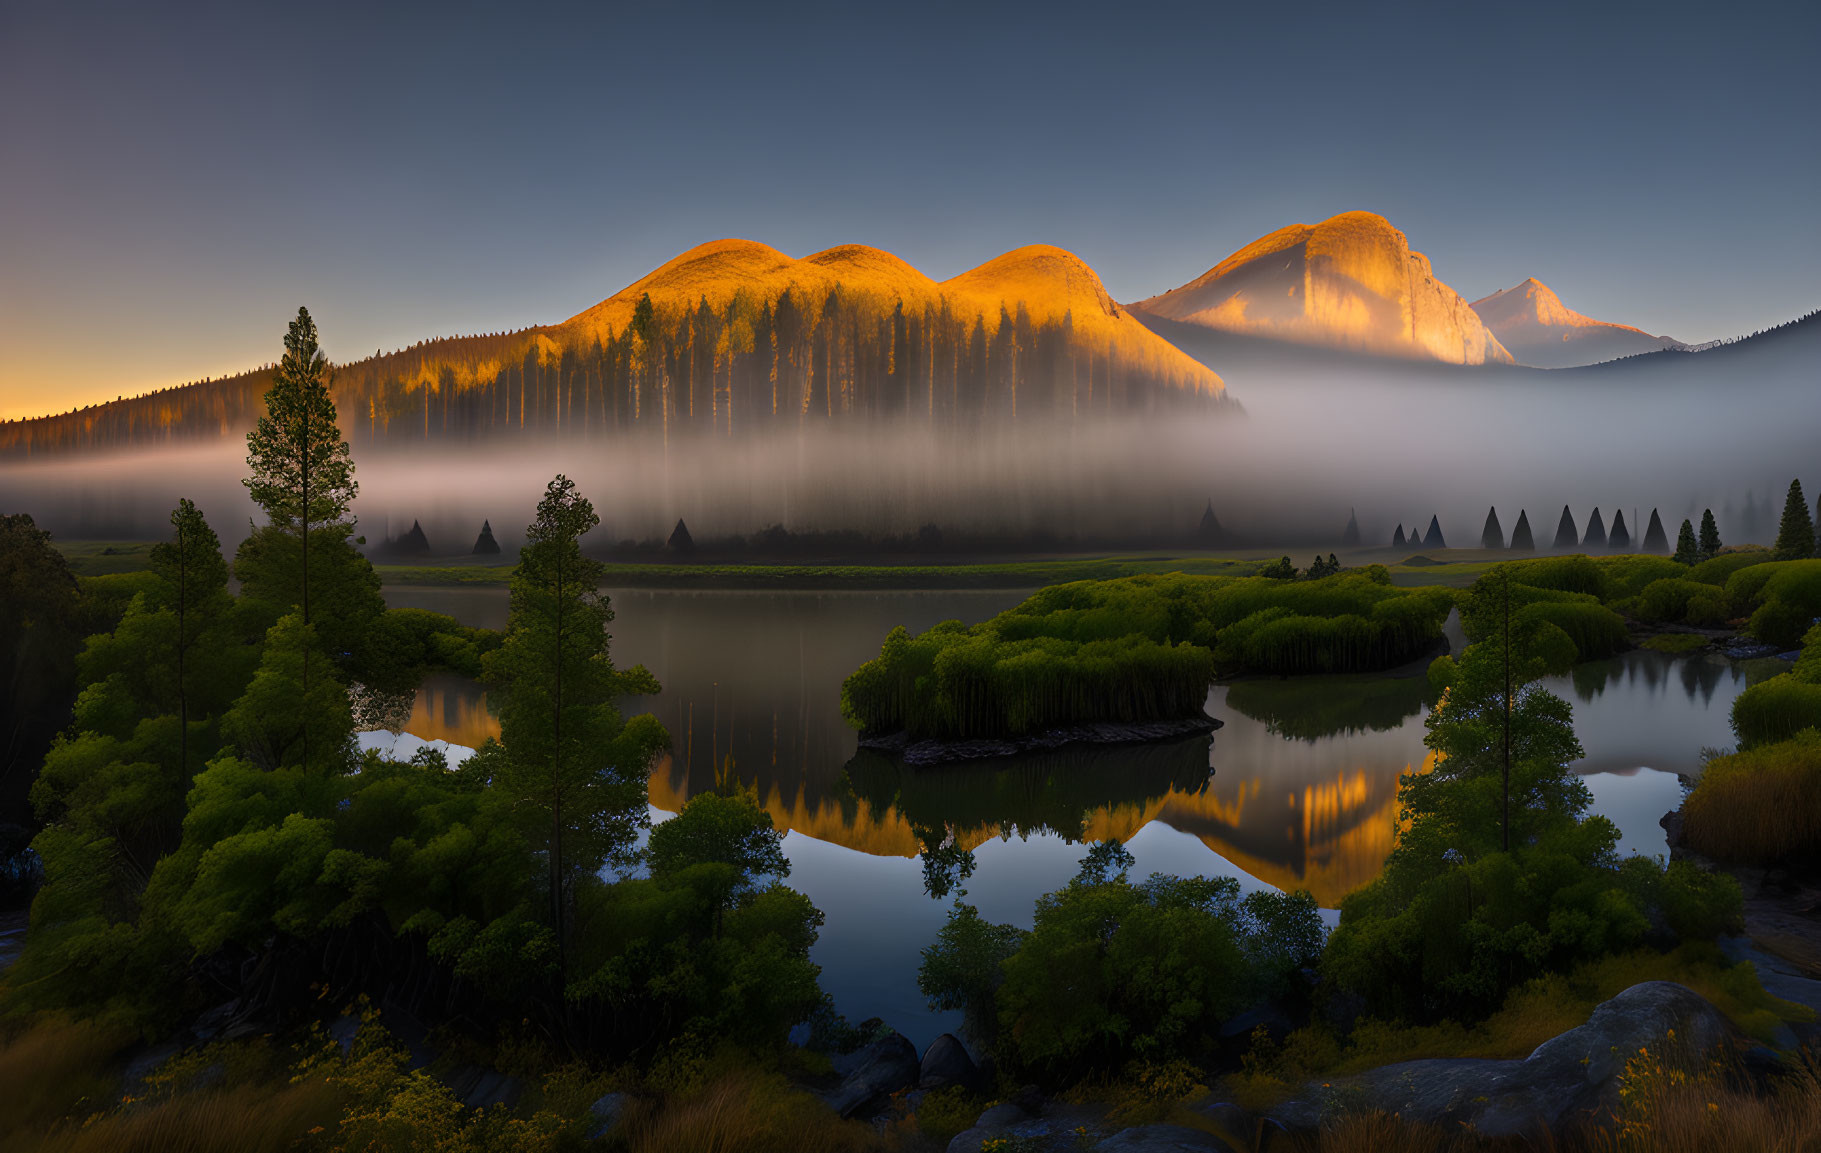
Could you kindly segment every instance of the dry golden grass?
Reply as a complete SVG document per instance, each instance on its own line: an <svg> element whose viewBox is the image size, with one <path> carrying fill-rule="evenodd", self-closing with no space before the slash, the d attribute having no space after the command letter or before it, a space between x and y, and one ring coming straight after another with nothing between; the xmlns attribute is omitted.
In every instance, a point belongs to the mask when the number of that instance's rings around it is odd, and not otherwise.
<svg viewBox="0 0 1821 1153"><path fill-rule="evenodd" d="M119 1097L115 1058L131 1040L129 1035L94 1024L45 1017L0 1043L0 1148L8 1148L16 1135L48 1127L72 1115L85 1116L114 1105Z"/></svg>
<svg viewBox="0 0 1821 1153"><path fill-rule="evenodd" d="M790 1086L781 1078L737 1073L721 1077L695 1092L677 1095L656 1111L627 1119L627 1140L632 1153L865 1153L892 1148L886 1138L865 1124L840 1120L819 1100Z"/></svg>
<svg viewBox="0 0 1821 1153"><path fill-rule="evenodd" d="M1686 1075L1649 1054L1642 1053L1628 1063L1623 1083L1621 1111L1610 1126L1589 1132L1576 1146L1590 1153L1808 1153L1821 1150L1821 1069L1811 1054L1770 1092L1761 1094L1739 1088L1745 1079L1736 1071L1717 1064L1698 1074Z"/></svg>
<svg viewBox="0 0 1821 1153"><path fill-rule="evenodd" d="M220 1092L202 1091L130 1107L84 1122L69 1122L43 1135L6 1147L40 1153L260 1153L292 1149L313 1129L332 1126L339 1112L339 1099L333 1091L319 1084L292 1086L276 1089L245 1087Z"/></svg>
<svg viewBox="0 0 1821 1153"><path fill-rule="evenodd" d="M1695 851L1719 861L1764 864L1795 858L1821 856L1821 740L1805 736L1711 760L1682 807L1684 838Z"/></svg>

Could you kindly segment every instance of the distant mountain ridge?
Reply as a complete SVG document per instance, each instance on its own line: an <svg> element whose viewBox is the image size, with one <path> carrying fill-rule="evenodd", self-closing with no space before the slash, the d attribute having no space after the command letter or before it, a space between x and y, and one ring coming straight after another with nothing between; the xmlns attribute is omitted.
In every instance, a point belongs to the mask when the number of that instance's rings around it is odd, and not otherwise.
<svg viewBox="0 0 1821 1153"><path fill-rule="evenodd" d="M1092 419L1098 414L1226 400L1220 375L1159 337L1111 300L1094 271L1069 251L1042 245L1017 249L947 281L937 283L891 253L859 245L843 245L798 260L754 241L727 239L701 244L564 323L505 333L422 342L410 349L337 366L334 387L344 432L354 444L405 445L521 434L740 436L799 423L913 417L944 427L969 428L1011 420ZM265 369L39 419L0 423L0 458L220 439L252 427L271 377Z"/></svg>
<svg viewBox="0 0 1821 1153"><path fill-rule="evenodd" d="M1436 277L1427 256L1410 248L1407 236L1376 213L1357 211L1339 214L1314 226L1299 224L1280 229L1240 249L1188 284L1128 306L1152 317L1213 330L1358 353L1466 365L1514 363L1512 356L1460 295Z"/></svg>
<svg viewBox="0 0 1821 1153"><path fill-rule="evenodd" d="M1540 368L1574 367L1662 349L1688 349L1687 345L1672 338L1653 335L1631 326L1599 321L1567 308L1549 287L1532 277L1517 285L1472 302L1471 307L1519 363Z"/></svg>

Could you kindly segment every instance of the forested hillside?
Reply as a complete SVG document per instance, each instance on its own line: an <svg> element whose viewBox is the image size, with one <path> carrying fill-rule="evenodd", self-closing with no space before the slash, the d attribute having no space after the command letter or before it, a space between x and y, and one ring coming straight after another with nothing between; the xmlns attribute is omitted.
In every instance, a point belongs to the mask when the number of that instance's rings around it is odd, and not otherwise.
<svg viewBox="0 0 1821 1153"><path fill-rule="evenodd" d="M940 285L886 253L853 245L797 261L751 241L721 241L692 250L615 296L560 325L435 341L338 367L333 390L351 443L363 447L475 441L544 434L739 437L811 423L907 418L955 429L1015 421L1090 419L1098 414L1183 404L1219 405L1226 399L1220 377L1151 333L1111 301L1088 266L1058 249L1024 248ZM45 457L71 451L138 447L239 435L251 426L271 375L264 369L39 419L0 424L0 457Z"/></svg>

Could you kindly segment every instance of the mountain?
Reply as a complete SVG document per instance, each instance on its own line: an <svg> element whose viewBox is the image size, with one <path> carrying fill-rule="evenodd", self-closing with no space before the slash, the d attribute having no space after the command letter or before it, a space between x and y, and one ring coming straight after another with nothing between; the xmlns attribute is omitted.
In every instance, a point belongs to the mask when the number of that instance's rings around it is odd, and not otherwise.
<svg viewBox="0 0 1821 1153"><path fill-rule="evenodd" d="M1359 211L1340 214L1314 226L1299 224L1280 229L1239 250L1190 283L1131 305L1131 310L1159 319L1225 332L1359 353L1469 365L1514 363L1514 359L1461 296L1435 276L1427 257L1411 249L1405 235L1379 215Z"/></svg>
<svg viewBox="0 0 1821 1153"><path fill-rule="evenodd" d="M726 239L697 246L566 322L512 332L427 341L401 351L336 366L334 390L344 432L355 446L418 444L546 434L597 437L628 435L737 437L809 423L912 417L946 428L970 429L1007 421L1092 419L1096 414L1227 401L1222 377L1148 329L1109 297L1095 272L1071 252L1043 245L1018 249L944 282L936 282L891 253L854 244L797 259L753 241ZM52 455L63 451L213 440L242 434L259 415L270 368L35 420L0 423L0 457Z"/></svg>
<svg viewBox="0 0 1821 1153"><path fill-rule="evenodd" d="M1595 320L1566 307L1552 290L1532 277L1517 285L1472 302L1471 308L1519 363L1542 369L1579 366L1662 349L1686 350L1687 346L1671 338L1652 335L1634 327Z"/></svg>

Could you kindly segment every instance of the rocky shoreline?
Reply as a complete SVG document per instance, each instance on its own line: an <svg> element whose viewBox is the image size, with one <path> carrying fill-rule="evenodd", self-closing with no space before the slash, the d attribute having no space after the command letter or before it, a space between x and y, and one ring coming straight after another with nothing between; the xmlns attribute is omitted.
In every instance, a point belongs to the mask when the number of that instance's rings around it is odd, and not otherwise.
<svg viewBox="0 0 1821 1153"><path fill-rule="evenodd" d="M1163 740L1219 730L1224 722L1204 715L1191 718L1139 723L1100 723L1052 728L1017 738L987 738L947 741L928 739L913 741L904 732L861 736L858 746L892 754L908 765L920 766L1009 756L1077 744L1122 744Z"/></svg>

